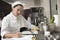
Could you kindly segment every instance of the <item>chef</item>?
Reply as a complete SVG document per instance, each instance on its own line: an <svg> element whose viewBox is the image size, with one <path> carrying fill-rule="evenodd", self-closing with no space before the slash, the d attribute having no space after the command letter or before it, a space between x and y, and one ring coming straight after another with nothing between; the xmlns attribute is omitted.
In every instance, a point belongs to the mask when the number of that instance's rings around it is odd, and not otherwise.
<svg viewBox="0 0 60 40"><path fill-rule="evenodd" d="M13 37L21 38L22 37L22 33L20 32L19 32L21 27L26 27L30 29L33 29L35 26L30 23L22 16L23 10L23 5L18 1L17 1L13 3L12 6L12 11L9 13L11 14L9 14L3 18L2 22L1 33L2 38L15 38Z"/></svg>

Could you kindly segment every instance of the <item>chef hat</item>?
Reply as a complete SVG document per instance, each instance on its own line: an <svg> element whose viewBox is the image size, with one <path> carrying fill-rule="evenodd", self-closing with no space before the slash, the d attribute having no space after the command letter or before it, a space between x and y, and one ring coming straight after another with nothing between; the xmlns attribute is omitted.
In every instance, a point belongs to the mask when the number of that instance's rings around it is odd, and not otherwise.
<svg viewBox="0 0 60 40"><path fill-rule="evenodd" d="M22 6L22 3L18 1L17 1L13 3L12 6L13 7L16 5L21 4Z"/></svg>

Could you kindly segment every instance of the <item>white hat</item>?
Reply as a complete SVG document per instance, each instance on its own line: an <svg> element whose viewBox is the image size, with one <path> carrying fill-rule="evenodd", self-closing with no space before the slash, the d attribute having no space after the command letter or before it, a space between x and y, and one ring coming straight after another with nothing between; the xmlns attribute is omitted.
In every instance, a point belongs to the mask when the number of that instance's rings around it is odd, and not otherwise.
<svg viewBox="0 0 60 40"><path fill-rule="evenodd" d="M13 7L18 4L23 4L21 2L17 1L13 3L12 6Z"/></svg>

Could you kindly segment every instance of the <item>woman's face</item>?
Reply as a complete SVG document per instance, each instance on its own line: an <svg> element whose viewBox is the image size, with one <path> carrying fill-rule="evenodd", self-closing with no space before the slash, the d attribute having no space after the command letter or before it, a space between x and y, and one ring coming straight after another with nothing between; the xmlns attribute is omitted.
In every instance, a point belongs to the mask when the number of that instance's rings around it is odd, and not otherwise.
<svg viewBox="0 0 60 40"><path fill-rule="evenodd" d="M23 7L18 5L19 6L14 7L13 9L13 13L16 17L17 16L21 15L23 11Z"/></svg>

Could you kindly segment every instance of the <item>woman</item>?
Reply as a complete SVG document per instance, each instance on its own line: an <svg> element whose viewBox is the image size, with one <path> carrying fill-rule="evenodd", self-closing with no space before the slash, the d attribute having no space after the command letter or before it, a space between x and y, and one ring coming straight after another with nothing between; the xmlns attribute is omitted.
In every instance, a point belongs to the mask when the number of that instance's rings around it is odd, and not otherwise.
<svg viewBox="0 0 60 40"><path fill-rule="evenodd" d="M4 38L15 38L13 37L21 38L22 37L22 33L20 32L19 32L21 27L25 27L33 29L34 27L34 25L30 25L32 24L25 20L25 19L22 15L23 10L23 6L20 2L16 1L18 2L14 2L12 5L12 11L9 13L11 14L9 14L3 18L2 23L1 36Z"/></svg>

